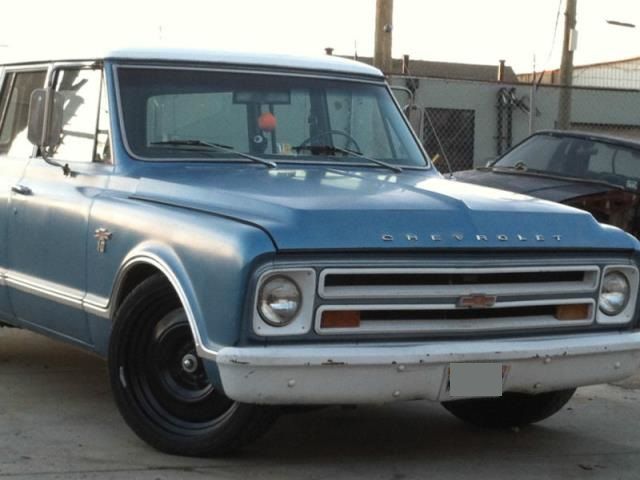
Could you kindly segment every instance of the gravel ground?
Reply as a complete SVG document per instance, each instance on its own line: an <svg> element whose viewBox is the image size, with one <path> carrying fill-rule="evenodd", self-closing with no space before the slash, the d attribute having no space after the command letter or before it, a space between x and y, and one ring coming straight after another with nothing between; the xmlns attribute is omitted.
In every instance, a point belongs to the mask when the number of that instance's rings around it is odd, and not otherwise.
<svg viewBox="0 0 640 480"><path fill-rule="evenodd" d="M224 459L191 459L160 454L139 441L121 419L111 398L104 361L76 349L28 332L3 328L0 332L0 478L25 479L139 479L143 480L208 478L223 479L376 479L399 480L418 478L473 479L483 478L502 479L591 478L640 479L640 375L618 384L582 388L561 412L540 424L520 430L488 431L470 427L458 421L436 403L418 402L351 409L329 408L308 413L284 415L266 436L232 457Z"/></svg>

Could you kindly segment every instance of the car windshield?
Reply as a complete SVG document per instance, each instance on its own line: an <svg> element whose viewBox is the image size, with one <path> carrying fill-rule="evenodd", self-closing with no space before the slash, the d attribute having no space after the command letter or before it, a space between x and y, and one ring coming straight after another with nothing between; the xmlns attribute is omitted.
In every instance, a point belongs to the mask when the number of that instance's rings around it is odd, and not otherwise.
<svg viewBox="0 0 640 480"><path fill-rule="evenodd" d="M595 139L542 134L533 136L516 147L493 164L493 168L506 168L524 171L542 172L557 175L601 181L636 190L639 186L640 176L640 150Z"/></svg>
<svg viewBox="0 0 640 480"><path fill-rule="evenodd" d="M170 67L154 68L120 66L117 71L123 121L128 147L137 158L163 160L204 160L247 161L234 151L275 162L300 161L360 164L380 168L381 162L402 167L425 167L427 162L385 85L381 83L282 74L238 73ZM206 148L205 143L223 145L228 148Z"/></svg>

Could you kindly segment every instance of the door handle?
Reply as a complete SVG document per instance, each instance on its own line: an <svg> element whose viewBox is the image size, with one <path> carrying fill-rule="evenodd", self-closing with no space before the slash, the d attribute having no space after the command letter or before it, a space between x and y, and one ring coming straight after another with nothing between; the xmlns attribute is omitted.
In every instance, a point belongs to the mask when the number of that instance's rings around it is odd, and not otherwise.
<svg viewBox="0 0 640 480"><path fill-rule="evenodd" d="M12 192L22 195L30 195L32 194L32 190L30 188L23 185L15 185L11 187Z"/></svg>

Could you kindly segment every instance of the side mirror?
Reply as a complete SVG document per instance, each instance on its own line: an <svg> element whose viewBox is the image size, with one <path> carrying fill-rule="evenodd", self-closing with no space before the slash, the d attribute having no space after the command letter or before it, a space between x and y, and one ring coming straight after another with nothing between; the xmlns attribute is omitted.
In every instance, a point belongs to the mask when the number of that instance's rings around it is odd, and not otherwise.
<svg viewBox="0 0 640 480"><path fill-rule="evenodd" d="M414 105L414 93L409 89L403 86L391 85L390 88L395 97L397 101L401 106L403 111L406 115L408 111L410 111Z"/></svg>
<svg viewBox="0 0 640 480"><path fill-rule="evenodd" d="M33 91L30 100L28 122L28 140L33 144L41 148L51 148L56 146L60 143L62 131L64 99L63 95L49 88L44 89L37 89Z"/></svg>
<svg viewBox="0 0 640 480"><path fill-rule="evenodd" d="M28 129L27 136L29 141L36 146L40 148L43 160L50 164L61 168L65 176L69 176L73 174L68 165L69 164L62 164L49 158L50 154L48 150L54 148L60 144L62 136L63 114L65 97L61 94L50 88L44 89L37 89L33 91L30 100L28 120Z"/></svg>

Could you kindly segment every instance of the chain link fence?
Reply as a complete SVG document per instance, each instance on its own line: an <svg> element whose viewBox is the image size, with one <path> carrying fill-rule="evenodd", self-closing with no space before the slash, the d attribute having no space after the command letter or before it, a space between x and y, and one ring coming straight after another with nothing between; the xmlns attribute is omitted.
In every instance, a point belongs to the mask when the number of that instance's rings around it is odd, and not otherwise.
<svg viewBox="0 0 640 480"><path fill-rule="evenodd" d="M460 109L430 108L422 108L422 122L423 126L420 132L423 145L434 160L436 164L441 164L440 160L450 164L452 169L461 170L473 168L474 158L475 116L475 111L470 109Z"/></svg>
<svg viewBox="0 0 640 480"><path fill-rule="evenodd" d="M405 104L409 119L427 152L441 172L465 170L480 166L500 156L532 133L538 131L558 128L563 116L559 108L560 104L568 105L566 115L568 129L616 136L640 140L640 90L605 87L576 86L566 90L570 99L569 103L560 101L562 88L557 85L541 84L534 87L527 83L511 84L430 78L410 78L398 76L391 79L392 84L403 87L410 87L414 93L411 100L408 95L398 98L401 104Z"/></svg>

